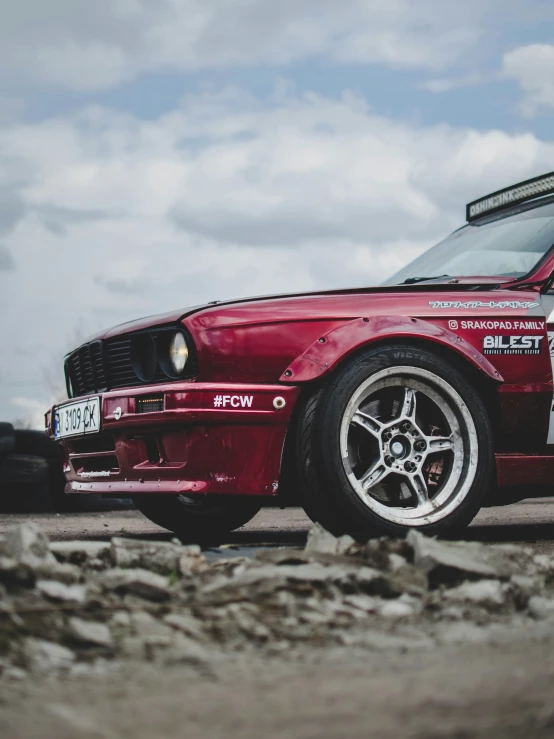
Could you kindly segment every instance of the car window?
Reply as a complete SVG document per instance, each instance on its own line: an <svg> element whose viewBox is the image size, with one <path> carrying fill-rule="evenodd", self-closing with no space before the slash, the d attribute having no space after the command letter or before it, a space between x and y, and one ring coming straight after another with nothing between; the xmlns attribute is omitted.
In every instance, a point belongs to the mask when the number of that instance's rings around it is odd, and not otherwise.
<svg viewBox="0 0 554 739"><path fill-rule="evenodd" d="M503 219L480 225L470 224L452 234L391 277L385 284L390 285L399 284L410 278L450 275L455 276L510 276L517 277L527 274L542 258L554 244L554 217L549 215L540 217L514 217Z"/></svg>

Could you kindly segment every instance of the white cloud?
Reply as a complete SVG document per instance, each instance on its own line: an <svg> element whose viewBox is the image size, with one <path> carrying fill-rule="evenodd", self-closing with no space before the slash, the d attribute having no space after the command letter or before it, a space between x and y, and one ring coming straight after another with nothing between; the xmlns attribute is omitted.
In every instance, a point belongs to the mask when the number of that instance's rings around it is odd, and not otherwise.
<svg viewBox="0 0 554 739"><path fill-rule="evenodd" d="M12 79L17 70L18 88L22 78L82 91L112 87L145 71L173 69L185 71L241 65L268 64L281 65L304 59L325 59L332 62L363 64L380 63L397 68L417 68L441 72L464 56L473 59L481 53L475 49L499 7L508 18L511 4L497 0L467 0L462 4L440 0L340 0L243 0L236 2L224 0L105 0L20 0L16 3L5 3L0 13L0 69Z"/></svg>
<svg viewBox="0 0 554 739"><path fill-rule="evenodd" d="M38 47L32 57L32 64L36 66L36 73L41 79L52 84L77 90L81 92L102 89L116 85L131 77L133 73L126 55L121 47L93 41L78 44L72 39L66 39L56 46L46 44Z"/></svg>
<svg viewBox="0 0 554 739"><path fill-rule="evenodd" d="M23 395L49 401L44 376L54 354L62 356L77 325L80 340L88 333L123 320L218 298L377 283L462 222L466 201L554 167L554 147L529 134L512 135L499 131L480 132L443 126L418 127L375 116L361 99L348 94L338 101L311 94L300 97L281 91L266 105L241 90L230 88L217 94L189 97L179 109L148 122L106 109L90 108L70 116L0 128L0 159L6 162L0 192L16 194L3 200L14 208L5 208L2 244L14 257L15 269L0 271L0 311L11 320L1 322L0 417L13 413L10 397Z"/></svg>
<svg viewBox="0 0 554 739"><path fill-rule="evenodd" d="M521 105L522 114L531 117L545 109L554 108L554 45L542 44L533 44L517 48L505 54L503 58L503 71L505 76L514 80L518 83L525 95Z"/></svg>
<svg viewBox="0 0 554 739"><path fill-rule="evenodd" d="M498 79L498 74L489 74L480 72L458 77L444 77L432 78L425 81L420 85L421 89L425 89L431 92L439 94L468 87L473 87L482 85Z"/></svg>
<svg viewBox="0 0 554 739"><path fill-rule="evenodd" d="M26 424L35 429L44 429L44 416L45 410L43 401L27 397L17 396L12 399L11 404L13 408L13 413L12 420L17 420L22 421Z"/></svg>

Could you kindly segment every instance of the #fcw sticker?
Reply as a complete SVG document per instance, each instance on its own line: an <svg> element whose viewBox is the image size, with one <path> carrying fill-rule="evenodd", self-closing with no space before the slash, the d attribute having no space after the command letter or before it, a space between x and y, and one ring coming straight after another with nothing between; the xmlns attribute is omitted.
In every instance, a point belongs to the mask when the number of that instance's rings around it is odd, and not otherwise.
<svg viewBox="0 0 554 739"><path fill-rule="evenodd" d="M253 395L215 395L213 403L214 408L252 408L253 399Z"/></svg>

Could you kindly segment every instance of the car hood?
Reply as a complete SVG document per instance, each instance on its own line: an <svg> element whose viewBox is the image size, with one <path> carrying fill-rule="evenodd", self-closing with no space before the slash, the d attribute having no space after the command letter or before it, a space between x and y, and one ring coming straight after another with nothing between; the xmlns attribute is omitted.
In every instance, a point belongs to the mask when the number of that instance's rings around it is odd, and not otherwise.
<svg viewBox="0 0 554 739"><path fill-rule="evenodd" d="M193 320L204 325L251 322L254 315L260 320L279 320L308 318L319 319L329 316L354 316L365 314L412 312L419 305L428 305L424 298L426 294L440 292L457 293L475 290L476 285L489 290L511 280L504 278L461 278L454 283L450 277L446 280L394 286L353 288L295 293L268 295L211 302L158 314L119 324L88 338L87 341L104 339L161 325ZM411 311L407 307L406 301L410 303Z"/></svg>

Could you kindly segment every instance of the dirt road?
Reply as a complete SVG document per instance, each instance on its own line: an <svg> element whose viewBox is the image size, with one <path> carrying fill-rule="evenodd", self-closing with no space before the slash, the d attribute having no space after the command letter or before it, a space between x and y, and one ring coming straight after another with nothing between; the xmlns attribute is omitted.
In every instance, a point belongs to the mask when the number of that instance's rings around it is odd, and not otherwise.
<svg viewBox="0 0 554 739"><path fill-rule="evenodd" d="M529 543L542 553L554 552L554 498L542 499L531 499L512 506L484 509L465 533L464 538L488 542L510 542ZM148 521L143 515L133 509L90 513L33 514L31 518L45 530L51 540L88 539L108 539L114 536L129 536L145 538L171 538L171 534ZM262 510L248 525L226 537L225 541L213 542L220 545L230 544L247 547L259 545L304 544L310 522L301 509L293 508L284 510L269 508ZM16 524L30 519L29 515L5 514L0 517L0 534Z"/></svg>
<svg viewBox="0 0 554 739"><path fill-rule="evenodd" d="M249 647L247 652L229 654L216 645L208 666L165 666L143 663L102 665L96 673L84 666L83 675L59 679L28 676L20 681L0 681L0 735L16 739L150 739L156 737L271 739L330 739L356 737L432 739L472 737L479 739L544 739L554 736L554 620L526 620L524 629L516 620L509 626L474 628L465 633L463 620L456 625L451 637L426 646L414 639L402 647L320 646L289 645L285 652L271 655ZM484 510L466 533L466 538L488 542L524 542L540 553L554 554L554 500L530 500L512 507ZM53 539L106 539L119 534L149 539L171 539L171 535L148 522L137 511L32 516ZM259 546L303 545L310 523L299 509L265 509L250 524L218 543L227 557L230 545L242 552L255 551ZM0 533L29 517L13 515L0 517Z"/></svg>
<svg viewBox="0 0 554 739"><path fill-rule="evenodd" d="M530 635L498 637L493 643L457 645L424 651L378 652L349 648L313 650L310 654L275 658L241 654L215 659L208 673L185 667L161 668L146 664L94 677L58 681L40 680L3 687L0 715L0 735L12 739L110 739L134 738L241 739L343 739L363 737L382 739L414 738L543 739L554 736L554 664L551 658L554 646L551 628L543 628Z"/></svg>

